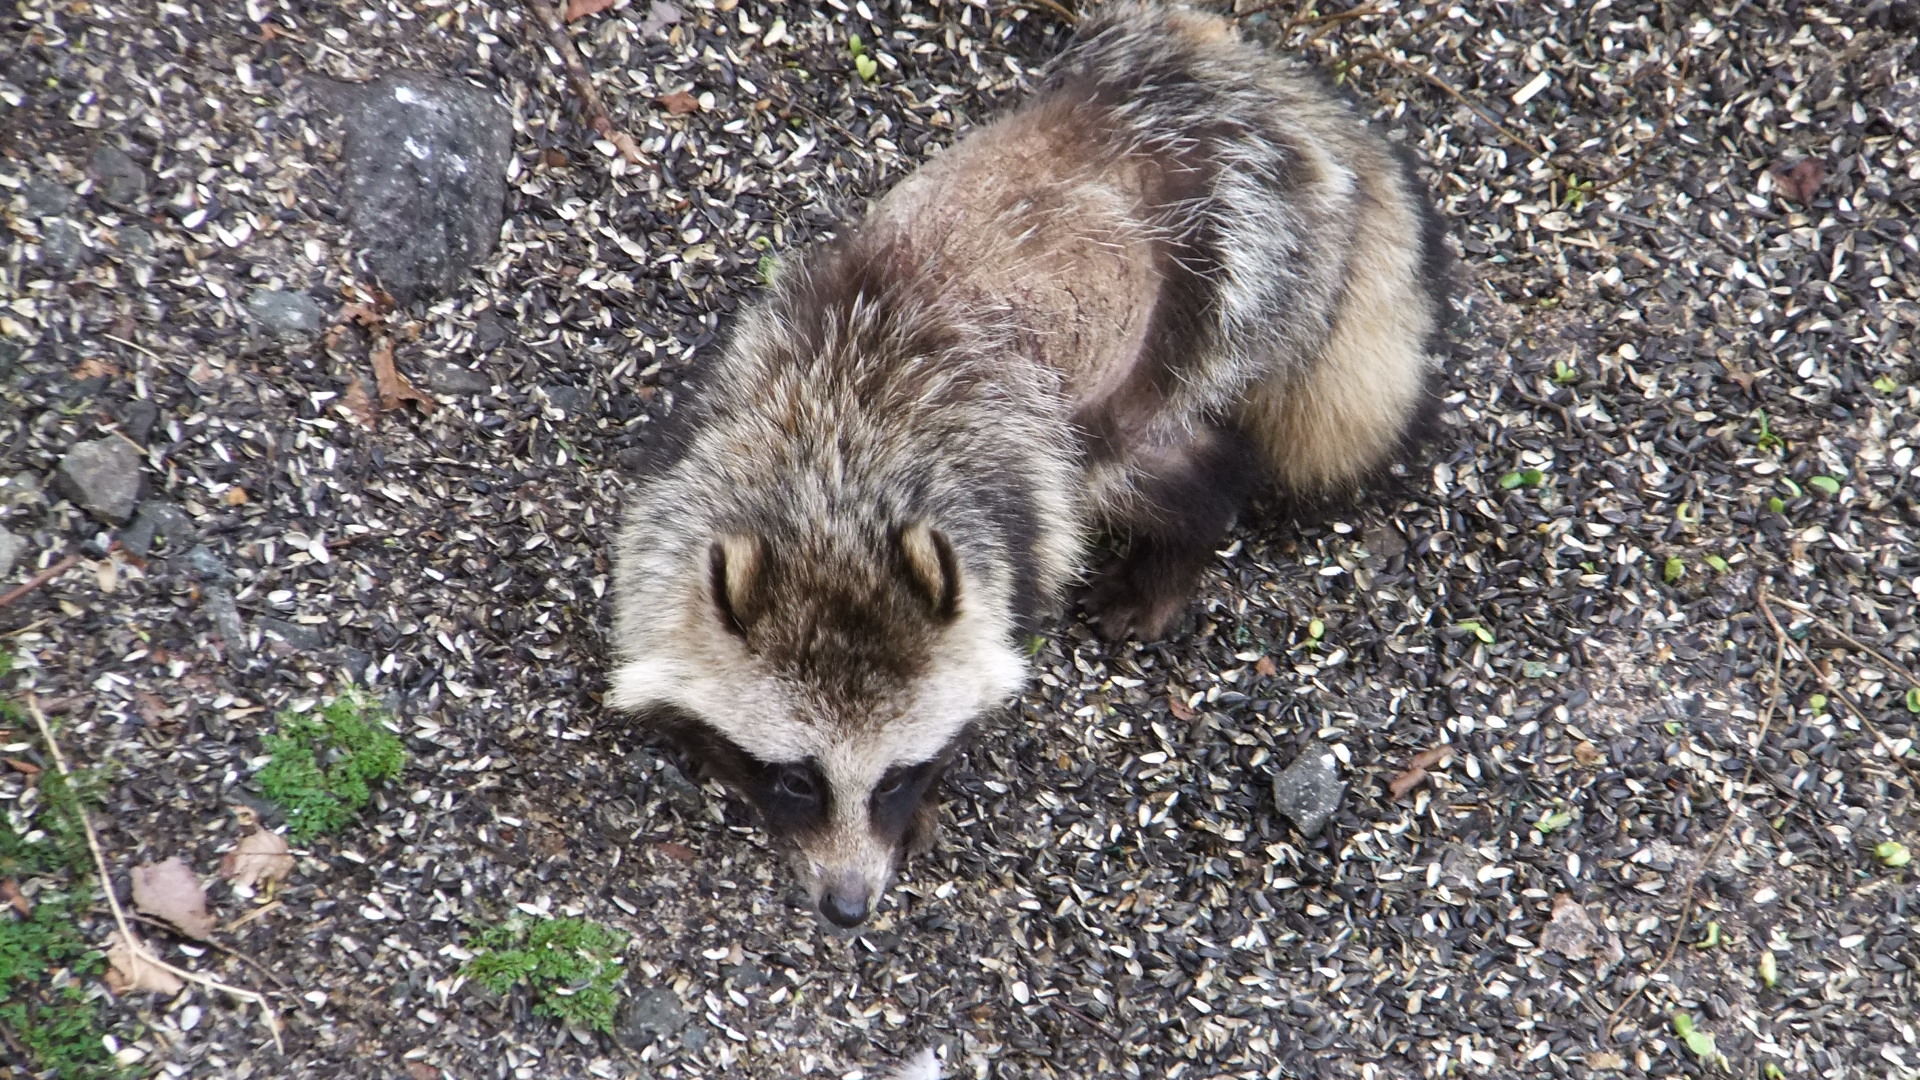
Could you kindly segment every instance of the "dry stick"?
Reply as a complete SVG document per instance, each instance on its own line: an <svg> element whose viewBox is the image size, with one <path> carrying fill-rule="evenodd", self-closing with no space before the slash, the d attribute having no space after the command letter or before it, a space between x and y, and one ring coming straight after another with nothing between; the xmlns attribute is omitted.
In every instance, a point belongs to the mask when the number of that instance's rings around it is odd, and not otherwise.
<svg viewBox="0 0 1920 1080"><path fill-rule="evenodd" d="M1536 157L1545 160L1550 160L1550 154L1530 142L1494 117L1437 74L1383 52L1377 52L1373 55L1402 71L1422 78L1431 83L1468 109L1512 143ZM1363 54L1349 63L1359 63L1372 57Z"/></svg>
<svg viewBox="0 0 1920 1080"><path fill-rule="evenodd" d="M1606 1018L1603 1033L1610 1039L1616 1021L1672 961L1685 935L1694 906L1698 881L1730 833L1741 806L1730 807L1726 819L1689 880L1673 938L1661 959L1645 976L1642 981ZM1768 594L1763 584L1757 587L1757 604L1775 634L1775 651L1771 688L1754 744L1753 753L1739 786L1742 791L1749 786L1758 768L1760 748L1765 742L1782 694L1783 667L1788 639L1768 606Z"/></svg>
<svg viewBox="0 0 1920 1080"><path fill-rule="evenodd" d="M237 949L209 937L201 942L234 957L251 967L271 981L282 991L291 994L293 989L269 968ZM176 932L178 928L169 923L137 913L129 914L129 918L147 925Z"/></svg>
<svg viewBox="0 0 1920 1080"><path fill-rule="evenodd" d="M550 43L562 59L570 83L581 102L591 128L602 137L613 143L627 163L644 167L647 163L632 136L615 128L578 51L573 44L558 13L547 0L525 0L526 6L545 30Z"/></svg>
<svg viewBox="0 0 1920 1080"><path fill-rule="evenodd" d="M114 917L122 942L133 964L147 963L209 989L221 991L241 1001L255 1003L261 1007L263 1020L271 1033L277 1051L284 1053L278 1018L262 994L226 984L208 976L172 965L138 946L139 939L132 933L127 916L115 893L102 848L86 808L77 802L73 807L82 824L107 903ZM49 754L62 778L70 781L72 774L35 695L28 693L28 710L35 720Z"/></svg>
<svg viewBox="0 0 1920 1080"><path fill-rule="evenodd" d="M1021 0L1013 6L1022 6L1031 7L1036 5L1047 9L1069 25L1075 25L1078 21L1078 15L1057 0Z"/></svg>
<svg viewBox="0 0 1920 1080"><path fill-rule="evenodd" d="M0 596L0 608L4 608L63 573L77 563L80 557L77 552L68 555L19 586Z"/></svg>
<svg viewBox="0 0 1920 1080"><path fill-rule="evenodd" d="M1920 679L1901 664L1842 630L1836 625L1807 606L1780 598L1769 598L1805 615L1828 634L1854 649L1878 659L1906 679L1909 686L1920 687ZM1881 732L1867 711L1845 686L1837 688L1848 705L1880 745L1887 749L1889 755L1908 775L1910 779L1920 791L1920 771L1902 755L1897 753L1892 743Z"/></svg>

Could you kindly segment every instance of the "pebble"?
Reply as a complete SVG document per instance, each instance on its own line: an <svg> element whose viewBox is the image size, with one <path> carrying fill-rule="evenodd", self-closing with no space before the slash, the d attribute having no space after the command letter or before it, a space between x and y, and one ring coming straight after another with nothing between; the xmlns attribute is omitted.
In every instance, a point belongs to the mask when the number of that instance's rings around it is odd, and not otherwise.
<svg viewBox="0 0 1920 1080"><path fill-rule="evenodd" d="M138 443L146 443L159 416L159 409L151 400L135 399L120 409L120 420L121 430L130 438Z"/></svg>
<svg viewBox="0 0 1920 1080"><path fill-rule="evenodd" d="M114 524L124 524L132 515L138 503L143 483L141 455L124 438L109 436L75 445L62 460L57 477L62 492L75 503L96 517Z"/></svg>
<svg viewBox="0 0 1920 1080"><path fill-rule="evenodd" d="M346 201L361 261L402 304L446 294L473 263L487 254L496 242L505 211L505 171L511 150L512 130L509 114L491 95L466 84L413 73L383 75L362 90L346 111Z"/></svg>
<svg viewBox="0 0 1920 1080"><path fill-rule="evenodd" d="M577 417L591 404L591 394L587 391L564 385L541 386L541 392L552 407L559 410L570 417Z"/></svg>
<svg viewBox="0 0 1920 1080"><path fill-rule="evenodd" d="M42 226L41 257L43 262L62 276L71 276L89 261L89 252L83 232L71 222L58 218L48 221Z"/></svg>
<svg viewBox="0 0 1920 1080"><path fill-rule="evenodd" d="M1322 743L1313 740L1301 753L1274 781L1275 808L1295 823L1303 835L1310 837L1318 835L1339 807L1345 788L1337 773L1337 761L1333 752Z"/></svg>
<svg viewBox="0 0 1920 1080"><path fill-rule="evenodd" d="M73 192L64 185L44 177L34 176L23 184L21 191L27 214L34 217L54 217L65 213L74 200Z"/></svg>
<svg viewBox="0 0 1920 1080"><path fill-rule="evenodd" d="M325 327L325 315L319 305L305 292L261 289L253 292L247 300L247 310L254 321L284 342L304 341L318 335Z"/></svg>
<svg viewBox="0 0 1920 1080"><path fill-rule="evenodd" d="M486 372L465 367L453 362L438 362L426 366L425 379L429 389L436 393L454 396L486 395L492 392L493 381Z"/></svg>
<svg viewBox="0 0 1920 1080"><path fill-rule="evenodd" d="M620 1012L615 1033L615 1039L628 1048L636 1051L646 1048L661 1036L674 1034L687 1024L686 1010L677 994L665 987L650 987L635 992Z"/></svg>
<svg viewBox="0 0 1920 1080"><path fill-rule="evenodd" d="M170 551L195 538L195 530L190 517L178 507L155 499L149 499L142 503L133 521L119 536L122 547L139 557L146 557L156 537L164 540Z"/></svg>
<svg viewBox="0 0 1920 1080"><path fill-rule="evenodd" d="M87 169L97 185L96 189L103 201L116 208L131 210L137 209L146 192L148 183L146 172L131 156L113 146L102 146L92 155Z"/></svg>
<svg viewBox="0 0 1920 1080"><path fill-rule="evenodd" d="M28 548L28 541L0 526L0 579L5 579Z"/></svg>

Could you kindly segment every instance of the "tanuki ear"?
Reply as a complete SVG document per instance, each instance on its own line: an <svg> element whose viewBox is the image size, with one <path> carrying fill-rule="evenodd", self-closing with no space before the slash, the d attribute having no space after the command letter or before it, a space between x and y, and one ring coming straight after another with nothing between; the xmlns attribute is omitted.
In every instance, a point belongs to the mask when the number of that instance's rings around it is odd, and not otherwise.
<svg viewBox="0 0 1920 1080"><path fill-rule="evenodd" d="M958 561L951 544L944 534L923 522L915 522L901 527L898 540L910 580L928 601L935 615L942 620L951 620L957 613L960 588L960 577Z"/></svg>
<svg viewBox="0 0 1920 1080"><path fill-rule="evenodd" d="M710 547L709 566L712 595L717 614L730 631L744 639L757 611L756 600L765 566L765 542L761 538L731 533L716 539Z"/></svg>

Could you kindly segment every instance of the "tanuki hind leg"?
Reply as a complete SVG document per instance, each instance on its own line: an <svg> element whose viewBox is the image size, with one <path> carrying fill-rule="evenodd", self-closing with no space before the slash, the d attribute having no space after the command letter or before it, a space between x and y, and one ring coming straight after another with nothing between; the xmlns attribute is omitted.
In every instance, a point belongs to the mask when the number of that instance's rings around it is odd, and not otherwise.
<svg viewBox="0 0 1920 1080"><path fill-rule="evenodd" d="M1104 636L1112 640L1157 640L1174 625L1192 598L1202 572L1258 480L1259 469L1253 445L1236 429L1220 428L1204 432L1182 447L1149 454L1134 485L1136 511L1118 525L1131 535L1124 551L1097 574L1083 603Z"/></svg>

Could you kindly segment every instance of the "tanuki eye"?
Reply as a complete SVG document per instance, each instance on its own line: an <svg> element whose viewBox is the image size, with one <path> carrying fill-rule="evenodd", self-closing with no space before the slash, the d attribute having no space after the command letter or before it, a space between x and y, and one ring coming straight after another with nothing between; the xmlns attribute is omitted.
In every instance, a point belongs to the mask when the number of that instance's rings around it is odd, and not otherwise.
<svg viewBox="0 0 1920 1080"><path fill-rule="evenodd" d="M782 768L776 778L776 787L779 793L785 796L800 800L811 801L817 798L817 787L808 770L798 767Z"/></svg>
<svg viewBox="0 0 1920 1080"><path fill-rule="evenodd" d="M875 789L876 795L885 798L898 794L907 784L910 774L908 770L897 770L884 777Z"/></svg>

